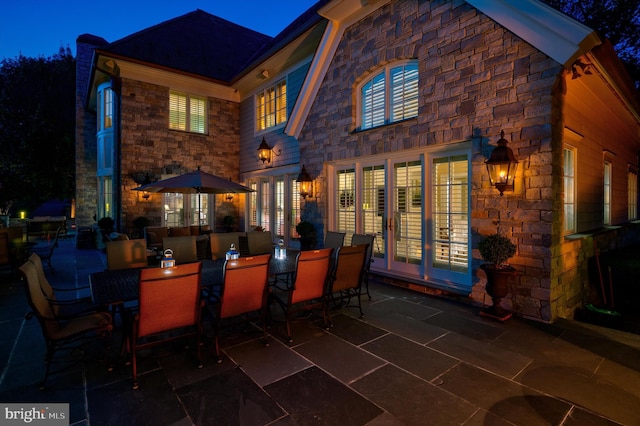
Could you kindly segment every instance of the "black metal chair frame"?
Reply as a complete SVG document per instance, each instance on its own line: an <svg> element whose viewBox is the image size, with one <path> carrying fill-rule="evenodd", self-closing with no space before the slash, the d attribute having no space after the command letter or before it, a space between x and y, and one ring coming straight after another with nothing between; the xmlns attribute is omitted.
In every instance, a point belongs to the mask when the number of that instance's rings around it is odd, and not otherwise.
<svg viewBox="0 0 640 426"><path fill-rule="evenodd" d="M360 318L364 318L361 302L361 291L366 259L368 244L361 244L353 246L345 246L338 249L335 259L335 266L330 280L328 294L335 306L354 307L358 307L360 314ZM357 306L351 305L351 299L357 300Z"/></svg>

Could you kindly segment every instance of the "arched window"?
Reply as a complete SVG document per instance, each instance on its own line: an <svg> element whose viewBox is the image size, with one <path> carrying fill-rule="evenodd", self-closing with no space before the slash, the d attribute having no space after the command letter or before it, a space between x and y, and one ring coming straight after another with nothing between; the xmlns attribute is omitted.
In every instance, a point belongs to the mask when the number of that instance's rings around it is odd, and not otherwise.
<svg viewBox="0 0 640 426"><path fill-rule="evenodd" d="M359 129L363 130L403 120L418 116L418 64L416 60L407 62L390 64L369 79L362 83L359 90Z"/></svg>

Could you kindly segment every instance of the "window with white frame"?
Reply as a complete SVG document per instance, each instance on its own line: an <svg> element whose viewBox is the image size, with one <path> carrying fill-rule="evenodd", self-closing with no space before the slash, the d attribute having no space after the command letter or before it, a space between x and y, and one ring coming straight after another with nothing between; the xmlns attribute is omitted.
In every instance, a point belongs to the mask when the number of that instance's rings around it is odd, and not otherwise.
<svg viewBox="0 0 640 426"><path fill-rule="evenodd" d="M205 97L196 96L184 93L171 91L169 95L169 128L173 130L178 130L204 134L207 132L207 101Z"/></svg>
<svg viewBox="0 0 640 426"><path fill-rule="evenodd" d="M249 229L259 227L272 232L273 236L284 239L287 245L295 238L299 238L294 226L300 222L301 208L299 189L299 183L295 181L298 173L271 176L255 177L248 180L247 185L256 192L248 193L248 203L247 208Z"/></svg>
<svg viewBox="0 0 640 426"><path fill-rule="evenodd" d="M336 220L335 231L350 234L355 233L355 220L356 216L355 193L356 188L355 183L355 169L349 168L350 169L338 170L336 174Z"/></svg>
<svg viewBox="0 0 640 426"><path fill-rule="evenodd" d="M113 124L114 106L114 97L112 89L103 85L98 89L98 124L99 130L104 130L112 128Z"/></svg>
<svg viewBox="0 0 640 426"><path fill-rule="evenodd" d="M401 64L390 64L361 85L359 99L360 105L359 128L363 130L418 116L418 61L412 61Z"/></svg>
<svg viewBox="0 0 640 426"><path fill-rule="evenodd" d="M265 89L256 95L256 122L258 131L267 129L285 123L287 119L287 99L286 80L282 80L275 84Z"/></svg>
<svg viewBox="0 0 640 426"><path fill-rule="evenodd" d="M564 193L564 233L574 233L576 230L576 201L575 197L576 187L576 178L575 169L576 162L575 153L575 149L566 146L563 150L563 171Z"/></svg>
<svg viewBox="0 0 640 426"><path fill-rule="evenodd" d="M432 166L432 239L433 243L432 264L434 268L466 273L469 266L469 180L469 164L466 154L457 156L434 158Z"/></svg>
<svg viewBox="0 0 640 426"><path fill-rule="evenodd" d="M257 182L253 181L249 183L249 187L254 191L249 194L249 224L252 229L254 229L258 226L257 205Z"/></svg>
<svg viewBox="0 0 640 426"><path fill-rule="evenodd" d="M610 162L605 161L604 164L603 192L603 225L611 225L611 188L612 166Z"/></svg>
<svg viewBox="0 0 640 426"><path fill-rule="evenodd" d="M273 221L274 225L273 234L279 238L284 238L285 214L285 187L284 176L280 176L275 178L274 199L274 207L275 209L274 214L275 216Z"/></svg>
<svg viewBox="0 0 640 426"><path fill-rule="evenodd" d="M631 168L628 172L628 220L634 220L638 219L638 174L636 170L631 170Z"/></svg>
<svg viewBox="0 0 640 426"><path fill-rule="evenodd" d="M271 202L271 189L272 185L268 179L263 179L260 183L260 222L258 225L262 227L264 231L272 231L271 220L271 214L270 210Z"/></svg>
<svg viewBox="0 0 640 426"><path fill-rule="evenodd" d="M301 221L301 212L300 191L299 187L300 183L292 176L289 181L290 207L290 223L289 236L294 237L292 236L299 237L295 228L297 224Z"/></svg>

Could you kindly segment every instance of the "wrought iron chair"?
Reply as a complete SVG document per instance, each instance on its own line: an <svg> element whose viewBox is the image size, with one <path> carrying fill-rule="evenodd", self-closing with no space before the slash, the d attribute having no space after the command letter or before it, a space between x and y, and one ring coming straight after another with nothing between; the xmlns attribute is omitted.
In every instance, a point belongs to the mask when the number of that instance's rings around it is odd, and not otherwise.
<svg viewBox="0 0 640 426"><path fill-rule="evenodd" d="M90 291L89 286L67 288L53 287L47 279L40 257L34 253L26 260L34 265L37 271L38 275L39 284L44 295L53 309L55 314L65 317L86 313L96 312L105 309L94 304L90 296L79 296L82 292L86 292Z"/></svg>
<svg viewBox="0 0 640 426"><path fill-rule="evenodd" d="M54 270L51 260L54 252L54 249L58 247L59 242L59 238L62 232L62 228L58 227L55 233L54 239L50 242L52 244L42 247L35 246L29 251L38 255L42 261L46 262L48 267L52 270Z"/></svg>
<svg viewBox="0 0 640 426"><path fill-rule="evenodd" d="M332 248L335 250L343 246L346 233L330 231L328 231L325 237L324 248Z"/></svg>
<svg viewBox="0 0 640 426"><path fill-rule="evenodd" d="M173 257L177 264L181 264L195 262L198 260L196 236L179 236L177 237L163 237L163 248L173 250Z"/></svg>
<svg viewBox="0 0 640 426"><path fill-rule="evenodd" d="M209 235L210 241L211 258L215 260L218 259L224 259L227 252L232 244L239 250L240 244L240 235L245 233L233 232L227 233L212 233Z"/></svg>
<svg viewBox="0 0 640 426"><path fill-rule="evenodd" d="M336 257L336 264L330 280L329 294L334 303L340 305L345 301L345 306L349 307L352 298L357 301L360 314L360 318L364 317L360 299L362 283L366 260L368 244L361 244L353 246L346 246L339 248Z"/></svg>
<svg viewBox="0 0 640 426"><path fill-rule="evenodd" d="M266 327L266 314L269 262L271 254L262 255L229 260L225 262L223 273L223 282L219 298L212 298L209 311L213 318L213 327L216 355L218 363L222 362L219 347L219 331L222 320L256 312L261 315L263 338L266 346L268 346Z"/></svg>
<svg viewBox="0 0 640 426"><path fill-rule="evenodd" d="M318 250L302 251L298 254L296 261L296 269L294 273L293 282L289 288L283 290L288 290L287 301L285 302L278 298L276 294L272 295L284 311L286 326L287 338L290 343L294 341L291 335L291 322L293 315L301 311L322 308L324 326L326 327L330 324L328 312L327 287L327 280L329 276L331 261L332 247Z"/></svg>
<svg viewBox="0 0 640 426"><path fill-rule="evenodd" d="M112 329L112 316L106 312L97 312L64 316L56 309L52 305L43 292L38 269L35 263L27 261L18 269L24 280L28 303L32 311L25 316L29 319L35 316L38 320L46 345L45 363L46 367L44 377L40 385L40 389L44 389L49 376L74 366L78 362L68 362L62 366L52 371L55 353L68 348L74 354L79 352L82 356L80 360L84 359L85 352L77 343L85 342L90 338L95 339L95 337L101 338L108 342ZM108 352L105 348L105 360Z"/></svg>
<svg viewBox="0 0 640 426"><path fill-rule="evenodd" d="M134 239L130 240L118 240L110 241L105 243L106 248L107 266L107 270L114 270L134 268L141 268L147 266L147 255L146 240L142 239Z"/></svg>
<svg viewBox="0 0 640 426"><path fill-rule="evenodd" d="M371 296L369 290L369 284L370 268L373 261L373 250L375 238L375 234L353 234L351 242L352 245L368 244L367 253L365 261L364 276L364 281L368 298L371 300Z"/></svg>
<svg viewBox="0 0 640 426"><path fill-rule="evenodd" d="M201 261L177 266L173 268L146 268L140 270L138 311L131 320L131 333L128 337L132 358L133 389L138 389L139 385L137 379L137 354L140 350L180 338L195 337L198 364L198 368L202 368L201 353L201 346L202 326L200 321L202 308L204 303L201 299L201 276L202 266ZM178 329L182 333L175 333Z"/></svg>
<svg viewBox="0 0 640 426"><path fill-rule="evenodd" d="M274 248L273 241L272 233L269 231L251 231L247 233L247 238L249 254L251 256L266 254L271 254Z"/></svg>

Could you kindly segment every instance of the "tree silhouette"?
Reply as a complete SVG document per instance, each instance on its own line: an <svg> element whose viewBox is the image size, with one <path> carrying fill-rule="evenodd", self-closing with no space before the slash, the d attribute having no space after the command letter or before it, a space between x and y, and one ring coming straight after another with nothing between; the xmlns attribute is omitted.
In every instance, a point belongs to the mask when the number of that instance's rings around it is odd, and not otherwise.
<svg viewBox="0 0 640 426"><path fill-rule="evenodd" d="M543 0L543 2L554 8L559 10L598 32L602 36L608 38L619 56L624 63L637 88L640 88L640 1L636 0Z"/></svg>
<svg viewBox="0 0 640 426"><path fill-rule="evenodd" d="M14 59L3 59L0 63L0 206L11 200L14 204L13 214L19 210L31 211L39 204L50 199L71 199L75 194L75 150L74 146L75 120L75 61L68 46L51 57L32 58L20 56Z"/></svg>

